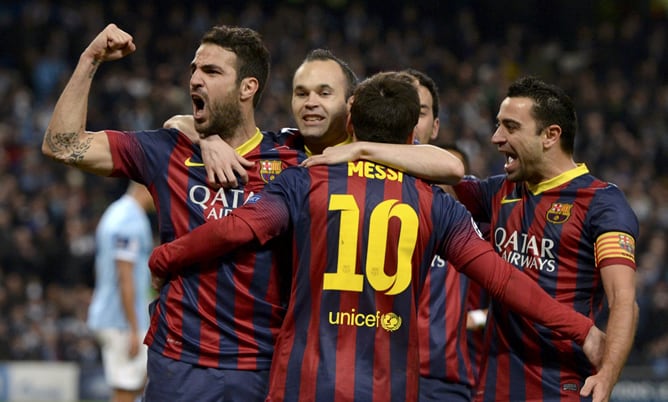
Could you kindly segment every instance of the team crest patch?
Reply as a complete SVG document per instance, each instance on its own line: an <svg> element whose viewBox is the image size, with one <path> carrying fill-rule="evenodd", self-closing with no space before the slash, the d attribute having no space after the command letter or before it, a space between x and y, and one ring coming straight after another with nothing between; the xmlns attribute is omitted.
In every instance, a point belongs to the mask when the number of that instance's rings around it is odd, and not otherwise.
<svg viewBox="0 0 668 402"><path fill-rule="evenodd" d="M620 248L621 248L626 251L630 254L635 254L635 250L634 241L630 236L624 233L619 233L618 235Z"/></svg>
<svg viewBox="0 0 668 402"><path fill-rule="evenodd" d="M260 160L260 175L264 182L267 183L275 179L278 174L282 172L282 162L279 160Z"/></svg>
<svg viewBox="0 0 668 402"><path fill-rule="evenodd" d="M571 215L571 211L573 204L554 202L556 203L552 203L546 214L546 219L550 222L556 224L561 224L567 221Z"/></svg>

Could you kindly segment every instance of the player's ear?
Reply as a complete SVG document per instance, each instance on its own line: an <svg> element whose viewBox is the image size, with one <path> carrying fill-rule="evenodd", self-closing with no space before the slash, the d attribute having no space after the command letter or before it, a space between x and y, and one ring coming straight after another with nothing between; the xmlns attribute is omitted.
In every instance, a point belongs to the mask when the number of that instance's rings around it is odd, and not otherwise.
<svg viewBox="0 0 668 402"><path fill-rule="evenodd" d="M438 136L439 131L440 127L440 120L438 117L434 119L432 130L432 133L430 137L430 140L436 140L436 139Z"/></svg>
<svg viewBox="0 0 668 402"><path fill-rule="evenodd" d="M346 132L350 137L354 137L354 128L352 122L351 115L349 114L347 115L346 124Z"/></svg>
<svg viewBox="0 0 668 402"><path fill-rule="evenodd" d="M350 116L351 107L354 100L354 96L350 96L347 101L346 104L346 108L348 116Z"/></svg>
<svg viewBox="0 0 668 402"><path fill-rule="evenodd" d="M541 135L544 137L543 142L543 146L546 148L550 148L553 146L558 145L561 135L562 130L560 126L556 124L552 124L543 129Z"/></svg>
<svg viewBox="0 0 668 402"><path fill-rule="evenodd" d="M239 91L240 93L240 101L247 101L253 98L259 87L259 81L254 77L247 77L241 80Z"/></svg>

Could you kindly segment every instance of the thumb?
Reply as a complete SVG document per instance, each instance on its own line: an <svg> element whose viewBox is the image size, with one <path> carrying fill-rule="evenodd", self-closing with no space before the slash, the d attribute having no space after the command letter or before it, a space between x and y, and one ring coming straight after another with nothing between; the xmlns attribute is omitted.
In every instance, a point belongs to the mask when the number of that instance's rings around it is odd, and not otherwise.
<svg viewBox="0 0 668 402"><path fill-rule="evenodd" d="M586 379L584 384L580 391L580 395L584 397L590 396L595 386L595 380L591 377L586 378Z"/></svg>

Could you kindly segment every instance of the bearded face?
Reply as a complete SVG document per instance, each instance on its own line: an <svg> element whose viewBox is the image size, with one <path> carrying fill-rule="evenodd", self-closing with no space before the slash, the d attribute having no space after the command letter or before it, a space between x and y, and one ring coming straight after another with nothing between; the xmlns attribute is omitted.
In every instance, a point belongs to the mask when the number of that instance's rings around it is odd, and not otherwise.
<svg viewBox="0 0 668 402"><path fill-rule="evenodd" d="M232 137L236 129L241 126L243 120L241 109L239 102L239 92L238 88L229 93L223 98L210 101L206 106L209 110L209 119L199 122L195 120L195 126L198 132L205 136L212 135L220 135L223 139Z"/></svg>

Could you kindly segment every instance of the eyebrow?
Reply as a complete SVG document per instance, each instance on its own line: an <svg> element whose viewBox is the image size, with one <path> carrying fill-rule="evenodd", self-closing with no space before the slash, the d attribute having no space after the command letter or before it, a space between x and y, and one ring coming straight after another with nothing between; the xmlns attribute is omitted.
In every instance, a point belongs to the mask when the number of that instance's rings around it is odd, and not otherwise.
<svg viewBox="0 0 668 402"><path fill-rule="evenodd" d="M319 84L314 87L317 89L325 89L330 88L328 89L333 89L332 85L322 83L324 84ZM304 85L298 85L294 87L296 88L294 89L304 89L308 87Z"/></svg>

